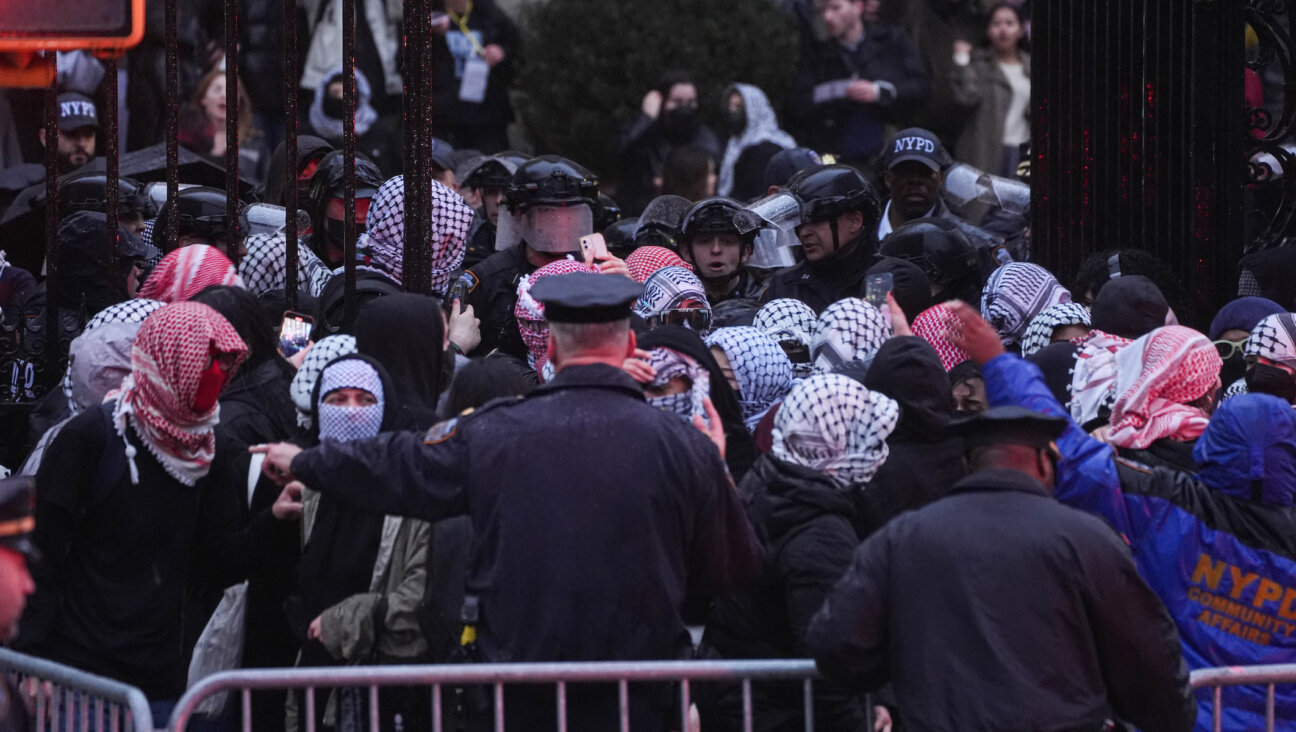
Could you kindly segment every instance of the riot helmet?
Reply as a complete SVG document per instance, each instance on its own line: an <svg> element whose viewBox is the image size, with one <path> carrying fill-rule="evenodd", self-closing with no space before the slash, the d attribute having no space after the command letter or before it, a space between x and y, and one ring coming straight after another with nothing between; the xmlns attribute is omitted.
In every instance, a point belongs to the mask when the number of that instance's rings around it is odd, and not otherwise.
<svg viewBox="0 0 1296 732"><path fill-rule="evenodd" d="M809 168L799 173L789 181L785 189L801 202L801 223L811 223L824 221L835 222L840 215L852 211L859 211L864 217L864 230L870 230L876 227L881 215L881 205L875 190L859 171L850 166L837 164Z"/></svg>
<svg viewBox="0 0 1296 732"><path fill-rule="evenodd" d="M938 218L919 218L896 227L880 244L879 255L908 260L919 266L931 281L934 291L955 291L969 284L976 285L981 277L977 250L964 233L952 222Z"/></svg>
<svg viewBox="0 0 1296 732"><path fill-rule="evenodd" d="M649 246L660 246L674 251L678 250L677 239L680 223L693 204L687 199L679 195L667 194L652 199L645 207L639 218L639 225L634 236L636 247Z"/></svg>
<svg viewBox="0 0 1296 732"><path fill-rule="evenodd" d="M342 201L345 195L346 170L343 151L332 151L324 156L314 174L307 192L306 209L311 218L313 226L312 248L320 258L332 266L340 265L345 247L343 234L345 213ZM357 153L355 160L355 182L356 218L354 234L357 238L364 232L369 203L385 180L376 165Z"/></svg>
<svg viewBox="0 0 1296 732"><path fill-rule="evenodd" d="M68 175L60 180L59 187L60 217L65 217L78 211L92 211L107 214L107 175L102 172L84 172ZM144 221L157 216L158 211L143 185L133 179L122 177L118 179L118 209L120 222L134 233L142 229Z"/></svg>
<svg viewBox="0 0 1296 732"><path fill-rule="evenodd" d="M237 235L238 221L229 221L226 192L218 188L206 186L194 186L178 191L175 201L175 214L177 218L177 241L186 236L197 238L222 250L228 255L238 247L229 245ZM154 231L161 235L165 235L169 220L170 206L163 206L154 226Z"/></svg>
<svg viewBox="0 0 1296 732"><path fill-rule="evenodd" d="M578 238L594 232L594 213L598 209L599 181L593 173L576 163L558 156L546 155L529 160L518 168L509 185L499 217L497 236L497 249L506 249L523 241L535 251L555 254L578 251Z"/></svg>

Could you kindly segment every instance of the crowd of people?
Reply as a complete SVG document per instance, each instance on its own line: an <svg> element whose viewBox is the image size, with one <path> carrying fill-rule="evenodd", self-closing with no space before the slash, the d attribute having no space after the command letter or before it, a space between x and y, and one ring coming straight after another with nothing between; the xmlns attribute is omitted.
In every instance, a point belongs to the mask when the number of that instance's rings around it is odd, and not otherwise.
<svg viewBox="0 0 1296 732"><path fill-rule="evenodd" d="M302 83L316 89L294 161L262 126L278 113L251 83L239 153L265 176L231 221L227 191L188 178L168 207L165 186L119 180L119 231L108 231L106 173L96 167L97 102L70 88L59 97L59 200L13 191L1 228L59 213L56 247L10 245L0 261L0 365L6 378L0 488L0 635L16 649L132 684L146 693L161 721L189 684L219 669L389 664L668 659L816 659L813 720L822 729L1209 729L1214 700L1188 687L1192 668L1296 662L1296 294L1269 252L1242 262L1237 297L1212 313L1196 312L1166 264L1136 247L1095 252L1068 283L1030 257L1030 212L1008 197L972 194L1025 189L1029 68L1022 8L1010 3L984 9L985 44L939 42L880 21L877 0L817 0L811 7L828 36L806 38L788 114L779 115L761 89L738 81L724 91L725 135L701 125L697 89L685 74L669 74L625 133L615 196L579 161L507 150L507 70L517 31L493 3L448 1L439 91L452 97L433 144L427 241L406 241L406 186L392 114L400 104L391 3L363 3L366 40L357 62L355 213L348 227L339 69L329 58L338 3L308 5L314 28ZM201 725L231 730L245 711L256 729L356 728L371 717L367 693L334 688L311 703L299 692L261 692L203 703ZM223 155L224 74L197 74L184 140L199 154ZM749 710L757 730L801 729L807 709L799 682L754 683ZM741 684L694 685L694 729L740 729L748 710ZM616 685L571 685L564 713L573 729L613 728L619 715ZM631 685L627 700L632 729L679 730L679 699L667 685ZM520 686L504 691L506 729L552 729L558 712L552 688ZM430 729L434 712L425 690L389 688L377 696L382 729ZM446 699L443 722L458 730L494 729L490 692L465 686ZM1262 728L1266 690L1242 686L1224 690L1224 729ZM975 111L962 126L909 126L930 94ZM430 293L408 293L404 256L415 250L430 268ZM462 76L491 68L477 103L462 100ZM1277 719L1296 723L1296 693L1278 688ZM303 212L283 211L287 186L296 185ZM283 228L294 212L302 235L294 251Z"/></svg>

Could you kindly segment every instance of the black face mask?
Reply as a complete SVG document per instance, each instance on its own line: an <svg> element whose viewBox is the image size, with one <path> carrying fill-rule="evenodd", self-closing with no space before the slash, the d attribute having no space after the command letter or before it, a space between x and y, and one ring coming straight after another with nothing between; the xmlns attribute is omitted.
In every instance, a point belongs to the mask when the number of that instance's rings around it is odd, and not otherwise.
<svg viewBox="0 0 1296 732"><path fill-rule="evenodd" d="M343 98L334 98L326 96L322 103L322 109L325 115L331 118L340 120L345 117L345 106Z"/></svg>
<svg viewBox="0 0 1296 732"><path fill-rule="evenodd" d="M1220 375L1221 381L1226 387L1239 379L1244 377L1246 373L1246 364L1244 355L1240 352L1236 352L1228 358L1223 360Z"/></svg>
<svg viewBox="0 0 1296 732"><path fill-rule="evenodd" d="M1245 378L1249 393L1262 393L1276 396L1290 403L1296 404L1296 380L1284 370L1277 367L1261 363L1254 363L1248 371Z"/></svg>
<svg viewBox="0 0 1296 732"><path fill-rule="evenodd" d="M695 106L675 107L662 115L662 129L668 140L675 144L685 144L695 137L701 126L701 121Z"/></svg>
<svg viewBox="0 0 1296 732"><path fill-rule="evenodd" d="M344 222L338 219L326 218L324 227L326 236L331 243L336 244L339 248L343 248L344 236ZM365 223L357 223L355 226L355 236L358 238L366 229Z"/></svg>
<svg viewBox="0 0 1296 732"><path fill-rule="evenodd" d="M726 129L731 136L737 136L742 134L746 128L747 124L747 119L744 110L728 111L725 119Z"/></svg>

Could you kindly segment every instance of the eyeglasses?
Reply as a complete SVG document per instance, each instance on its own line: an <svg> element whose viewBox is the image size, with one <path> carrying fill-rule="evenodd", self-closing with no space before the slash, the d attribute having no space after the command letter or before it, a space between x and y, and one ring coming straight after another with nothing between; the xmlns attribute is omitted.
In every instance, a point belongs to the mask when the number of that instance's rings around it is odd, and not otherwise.
<svg viewBox="0 0 1296 732"><path fill-rule="evenodd" d="M662 325L676 325L684 327L699 333L704 333L709 330L712 316L710 309L696 308L684 308L663 311L648 319L649 326L653 328Z"/></svg>
<svg viewBox="0 0 1296 732"><path fill-rule="evenodd" d="M1213 342L1222 360L1226 360L1237 354L1242 353L1247 339L1243 339L1238 341L1218 340Z"/></svg>

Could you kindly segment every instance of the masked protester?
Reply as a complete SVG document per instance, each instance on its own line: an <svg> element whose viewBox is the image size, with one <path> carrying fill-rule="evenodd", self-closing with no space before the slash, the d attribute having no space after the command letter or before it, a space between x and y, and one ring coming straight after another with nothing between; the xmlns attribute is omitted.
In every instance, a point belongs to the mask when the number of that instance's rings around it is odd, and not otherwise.
<svg viewBox="0 0 1296 732"><path fill-rule="evenodd" d="M1069 341L1073 338L1083 337L1091 331L1091 321L1089 308L1079 303L1066 302L1050 305L1038 313L1030 322L1021 338L1020 344L1022 357L1028 357L1040 351L1052 343Z"/></svg>
<svg viewBox="0 0 1296 732"><path fill-rule="evenodd" d="M791 360L775 340L758 329L751 327L724 327L714 331L706 337L705 341L718 365L738 397L744 420L749 429L753 430L773 404L782 400L793 385Z"/></svg>
<svg viewBox="0 0 1296 732"><path fill-rule="evenodd" d="M315 426L314 409L312 401L319 376L325 366L332 361L342 356L357 353L355 336L347 334L339 334L326 337L315 343L306 356L293 378L290 388L290 396L297 411L296 419L299 427L308 430Z"/></svg>
<svg viewBox="0 0 1296 732"><path fill-rule="evenodd" d="M753 326L775 339L787 354L792 364L793 374L797 379L809 376L813 369L810 353L811 344L817 321L816 313L807 305L798 300L784 298L771 301L761 307L753 321Z"/></svg>
<svg viewBox="0 0 1296 732"><path fill-rule="evenodd" d="M1060 285L1050 272L1035 264L1013 262L1001 266L992 273L982 292L981 305L982 316L995 325L1005 345L1010 346L1018 344L1034 317L1051 305L1070 301L1070 292Z"/></svg>
<svg viewBox="0 0 1296 732"><path fill-rule="evenodd" d="M369 78L357 67L354 71L356 92L354 125L356 149L375 164L380 171L399 171L402 167L402 146L399 126L380 116L371 103L372 94ZM338 67L328 73L316 90L309 112L311 126L320 137L339 148L343 143L345 114L343 69Z"/></svg>
<svg viewBox="0 0 1296 732"><path fill-rule="evenodd" d="M298 598L290 600L290 607L302 613L294 620L304 632L300 667L363 663L425 663L429 647L417 621L425 589L429 526L426 522L353 510L329 496L316 494L304 501L310 516L305 525ZM392 427L398 398L381 365L365 356L342 356L325 366L315 386L314 414L318 443L328 439L343 443L371 438ZM317 724L342 730L369 719L366 694L360 689L338 689L325 705L317 707ZM430 719L427 696L395 688L380 694L380 709L386 724L398 714L409 724L425 725ZM300 714L306 710L298 693L296 711ZM303 729L305 724L290 724L290 728Z"/></svg>
<svg viewBox="0 0 1296 732"><path fill-rule="evenodd" d="M131 351L131 372L102 405L74 417L53 441L37 475L37 544L45 557L38 592L23 622L18 645L26 652L120 680L139 688L153 701L176 699L185 688L187 659L181 640L186 599L197 571L216 572L215 564L229 558L214 547L228 513L206 478L215 453L219 395L246 356L246 347L231 325L210 307L197 303L177 303L155 310L140 327Z"/></svg>
<svg viewBox="0 0 1296 732"><path fill-rule="evenodd" d="M626 260L631 278L637 282L644 283L652 275L662 269L669 267L679 267L692 271L692 266L680 258L678 254L664 247L650 245L636 248Z"/></svg>
<svg viewBox="0 0 1296 732"><path fill-rule="evenodd" d="M635 314L647 321L650 328L662 325L679 325L702 335L710 330L712 314L703 283L689 270L679 267L668 267L657 271L645 281L643 293L635 305Z"/></svg>
<svg viewBox="0 0 1296 732"><path fill-rule="evenodd" d="M172 303L185 301L207 287L214 285L222 285L242 287L243 283L234 265L216 248L204 245L192 245L173 251L164 257L140 289L138 297Z"/></svg>
<svg viewBox="0 0 1296 732"><path fill-rule="evenodd" d="M361 234L356 246L358 264L374 269L400 284L404 278L405 193L403 176L397 176L382 184L373 198L366 230ZM466 238L474 213L458 194L436 181L432 181L429 241L432 292L443 295L449 289L451 273L458 269L464 255Z"/></svg>
<svg viewBox="0 0 1296 732"><path fill-rule="evenodd" d="M1246 374L1238 388L1232 390L1239 393L1262 393L1274 395L1292 404L1296 404L1296 315L1289 313L1280 313L1263 318L1254 328L1245 345Z"/></svg>
<svg viewBox="0 0 1296 732"><path fill-rule="evenodd" d="M597 269L571 260L561 260L542 267L518 284L518 297L515 314L520 333L529 353L528 365L540 375L542 381L549 380L544 374L548 360L548 346L549 328L544 316L544 305L530 296L530 290L540 278L578 272L593 272L597 273Z"/></svg>
<svg viewBox="0 0 1296 732"><path fill-rule="evenodd" d="M283 293L287 284L287 237L281 233L255 234L246 240L247 252L238 265L239 273L248 290L259 297L272 293ZM318 298L334 274L308 247L298 247L298 294Z"/></svg>
<svg viewBox="0 0 1296 732"><path fill-rule="evenodd" d="M828 373L849 362L855 361L868 364L883 344L893 335L892 326L878 309L866 302L857 298L848 298L832 304L819 317L811 344L810 351L814 372L818 374Z"/></svg>
<svg viewBox="0 0 1296 732"><path fill-rule="evenodd" d="M1271 300L1255 296L1238 298L1224 305L1213 318L1207 331L1207 335L1219 351L1224 363L1221 373L1222 383L1228 386L1243 378L1246 368L1244 349L1251 332L1263 318L1285 312L1284 308Z"/></svg>
<svg viewBox="0 0 1296 732"><path fill-rule="evenodd" d="M357 318L355 331L357 352L372 358L383 366L390 378L395 410L392 418L395 429L427 429L436 422L436 409L443 386L449 383L454 358L447 354L448 344L445 317L439 300L428 296L403 293L379 298L366 306ZM419 337L410 337L410 333L417 333Z"/></svg>
<svg viewBox="0 0 1296 732"><path fill-rule="evenodd" d="M728 137L718 174L717 194L743 201L755 200L765 194L764 173L771 158L781 150L796 148L796 142L791 135L779 129L777 117L765 93L757 87L746 84L734 84L722 95L725 126Z"/></svg>
<svg viewBox="0 0 1296 732"><path fill-rule="evenodd" d="M617 196L627 213L639 214L656 194L665 173L666 161L675 150L686 147L697 148L713 161L719 159L721 152L720 139L701 120L697 88L689 75L678 71L666 73L656 88L645 94L640 112L624 131L619 141L621 161L622 184Z"/></svg>
<svg viewBox="0 0 1296 732"><path fill-rule="evenodd" d="M303 206L311 218L312 232L301 241L332 269L344 266L345 178L345 162L343 152L336 150L324 155L310 181ZM355 196L354 233L357 239L366 231L368 213L373 199L385 180L380 170L368 159L357 156L355 163Z"/></svg>
<svg viewBox="0 0 1296 732"><path fill-rule="evenodd" d="M805 633L810 620L848 565L859 540L851 523L854 493L865 489L888 456L887 437L895 428L901 411L895 401L842 375L813 375L792 389L775 418L773 450L760 458L739 487L755 523L769 546L764 575L749 589L716 600L703 638L704 649L726 659L795 658L807 656ZM753 716L764 730L786 729L801 724L805 702L802 686L794 682L753 685ZM864 716L859 697L839 684L817 684L813 696L815 726L835 730L862 729ZM704 709L703 728L742 729L742 689L736 684L725 688L713 706Z"/></svg>

